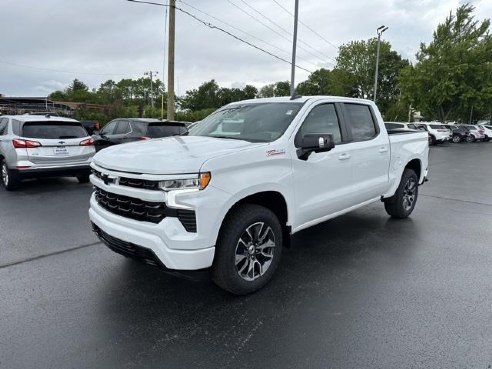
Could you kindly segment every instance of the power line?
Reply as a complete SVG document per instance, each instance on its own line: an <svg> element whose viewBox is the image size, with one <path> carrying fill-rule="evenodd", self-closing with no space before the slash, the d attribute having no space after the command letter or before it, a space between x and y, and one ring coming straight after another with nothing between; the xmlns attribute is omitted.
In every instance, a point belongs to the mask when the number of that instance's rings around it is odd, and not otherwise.
<svg viewBox="0 0 492 369"><path fill-rule="evenodd" d="M238 0L243 3L249 8L266 20L280 29L284 32L289 36L291 37L293 36L291 32L280 25L267 16L262 13L252 6L247 3L247 2L243 0ZM332 59L331 57L323 53L312 46L306 42L299 38L298 41L303 44L305 45L312 50L325 58Z"/></svg>
<svg viewBox="0 0 492 369"><path fill-rule="evenodd" d="M243 39L228 31L209 22L203 20L199 18L193 14L179 7L175 6L175 10L176 9L185 14L191 17L209 28L218 30L232 37L237 40L250 46L279 60L292 65L291 62L260 47L250 42ZM138 3L142 3L161 6L168 6L170 5L159 3L143 0L126 0L128 1ZM313 72L309 70L296 64L296 67L309 73Z"/></svg>
<svg viewBox="0 0 492 369"><path fill-rule="evenodd" d="M126 74L120 73L99 73L85 72L73 71L61 70L49 68L40 67L28 65L16 63L11 62L3 60L0 60L0 63L3 64L19 67L27 68L37 70L49 71L53 72L70 74L79 75L86 75L109 76L127 76L128 74L127 72Z"/></svg>
<svg viewBox="0 0 492 369"><path fill-rule="evenodd" d="M286 40L290 43L292 42L291 39L280 33L276 30L271 27L267 24L249 13L247 11L231 1L232 0L227 0L229 3L238 9L242 12L247 15L273 32L285 40ZM320 58L319 55L315 55L310 51L303 47L299 46L299 49L301 49L310 54L316 58Z"/></svg>
<svg viewBox="0 0 492 369"><path fill-rule="evenodd" d="M300 23L305 27L324 41L329 45L333 47L338 50L340 48L334 44L321 35L316 31L306 24L300 20L299 19L299 23ZM291 12L282 5L276 0L271 0L274 2L281 8L286 12L292 16L294 16Z"/></svg>
<svg viewBox="0 0 492 369"><path fill-rule="evenodd" d="M194 6L189 4L182 0L177 0L180 2L185 5L221 23L226 25L231 28L240 32L248 36L269 46L285 54L290 55L290 52L287 51L279 47L264 40L259 38L256 36L237 27L214 16ZM305 62L317 67L317 65L309 61L302 58L298 58Z"/></svg>

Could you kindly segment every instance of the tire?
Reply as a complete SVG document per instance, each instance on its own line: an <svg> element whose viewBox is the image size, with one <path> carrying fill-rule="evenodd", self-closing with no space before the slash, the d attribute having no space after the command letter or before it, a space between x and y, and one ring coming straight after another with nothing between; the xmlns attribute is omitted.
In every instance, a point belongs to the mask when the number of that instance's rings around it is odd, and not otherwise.
<svg viewBox="0 0 492 369"><path fill-rule="evenodd" d="M490 141L490 137L486 136L485 136L484 140L485 142L489 142Z"/></svg>
<svg viewBox="0 0 492 369"><path fill-rule="evenodd" d="M406 168L404 171L398 188L393 196L384 201L385 209L388 214L394 218L402 219L408 217L412 212L418 199L418 181L419 179L413 170Z"/></svg>
<svg viewBox="0 0 492 369"><path fill-rule="evenodd" d="M429 146L436 145L437 143L437 142L434 136L431 135L430 134L428 139L429 141Z"/></svg>
<svg viewBox="0 0 492 369"><path fill-rule="evenodd" d="M4 159L0 163L0 179L2 183L6 190L11 191L13 191L19 188L20 184L20 180L16 174L11 170L8 167Z"/></svg>
<svg viewBox="0 0 492 369"><path fill-rule="evenodd" d="M461 142L461 137L457 135L453 135L452 140L452 142L457 143Z"/></svg>
<svg viewBox="0 0 492 369"><path fill-rule="evenodd" d="M232 210L227 216L220 232L215 252L215 257L212 267L212 278L218 286L235 295L245 295L256 291L268 283L278 266L282 252L282 228L276 215L270 210L262 206L251 204L243 204Z"/></svg>
<svg viewBox="0 0 492 369"><path fill-rule="evenodd" d="M475 142L476 138L472 135L468 135L466 141L469 143Z"/></svg>
<svg viewBox="0 0 492 369"><path fill-rule="evenodd" d="M79 175L75 177L77 178L79 183L83 184L85 183L89 183L90 179L89 181L89 175L85 174L86 175Z"/></svg>

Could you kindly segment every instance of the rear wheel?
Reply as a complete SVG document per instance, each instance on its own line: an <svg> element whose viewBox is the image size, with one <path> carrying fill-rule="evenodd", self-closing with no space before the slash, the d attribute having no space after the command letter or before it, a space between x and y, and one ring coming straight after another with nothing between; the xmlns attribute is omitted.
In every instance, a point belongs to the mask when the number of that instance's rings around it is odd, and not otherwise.
<svg viewBox="0 0 492 369"><path fill-rule="evenodd" d="M406 168L404 171L398 188L393 196L385 200L384 203L386 212L392 217L402 219L408 217L412 212L416 203L418 195L418 178L415 172L411 169Z"/></svg>
<svg viewBox="0 0 492 369"><path fill-rule="evenodd" d="M79 183L88 183L89 181L89 175L87 174L83 174L85 175L77 175L76 178L77 178Z"/></svg>
<svg viewBox="0 0 492 369"><path fill-rule="evenodd" d="M282 228L276 215L267 208L253 204L243 204L232 210L225 220L216 246L215 257L212 269L213 280L220 287L236 295L244 295L255 291L263 287L272 277L279 263L282 251Z"/></svg>
<svg viewBox="0 0 492 369"><path fill-rule="evenodd" d="M20 186L20 180L16 174L11 170L8 167L4 159L0 162L1 170L1 179L2 183L6 190L11 191L15 190L16 189Z"/></svg>
<svg viewBox="0 0 492 369"><path fill-rule="evenodd" d="M455 135L452 137L452 141L455 143L459 143L461 141L461 137L459 135Z"/></svg>
<svg viewBox="0 0 492 369"><path fill-rule="evenodd" d="M429 135L428 139L429 143L429 145L436 145L437 142L435 137L433 135Z"/></svg>
<svg viewBox="0 0 492 369"><path fill-rule="evenodd" d="M470 143L475 141L475 137L474 136L470 134L470 135L467 136L466 140L469 144Z"/></svg>

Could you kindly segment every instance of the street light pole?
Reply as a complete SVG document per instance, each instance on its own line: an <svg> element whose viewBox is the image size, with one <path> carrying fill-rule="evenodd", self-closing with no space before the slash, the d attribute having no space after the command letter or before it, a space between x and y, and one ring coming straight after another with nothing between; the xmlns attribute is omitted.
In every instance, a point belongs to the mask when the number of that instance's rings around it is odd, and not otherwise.
<svg viewBox="0 0 492 369"><path fill-rule="evenodd" d="M169 0L169 29L168 33L169 37L168 44L168 88L167 111L167 120L174 120L175 113L174 84L174 73L175 51L175 7L176 3L175 0Z"/></svg>
<svg viewBox="0 0 492 369"><path fill-rule="evenodd" d="M373 101L376 102L377 91L378 81L379 58L380 52L380 41L382 33L386 31L389 28L383 25L377 28L378 39L377 44L376 66L375 70L374 87L374 94Z"/></svg>
<svg viewBox="0 0 492 369"><path fill-rule="evenodd" d="M294 22L293 43L292 55L291 72L291 79L290 92L291 98L294 98L295 94L295 75L296 53L297 38L298 18L298 10L299 0L295 0L295 9Z"/></svg>

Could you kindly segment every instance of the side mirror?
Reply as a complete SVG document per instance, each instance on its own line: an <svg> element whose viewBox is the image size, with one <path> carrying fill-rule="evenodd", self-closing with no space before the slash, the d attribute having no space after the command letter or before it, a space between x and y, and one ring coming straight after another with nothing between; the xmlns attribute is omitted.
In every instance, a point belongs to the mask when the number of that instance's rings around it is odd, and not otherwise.
<svg viewBox="0 0 492 369"><path fill-rule="evenodd" d="M300 160L306 160L312 152L318 153L319 152L325 152L329 151L335 147L334 139L332 134L307 134L303 136L300 136L295 145L298 147L297 154Z"/></svg>

